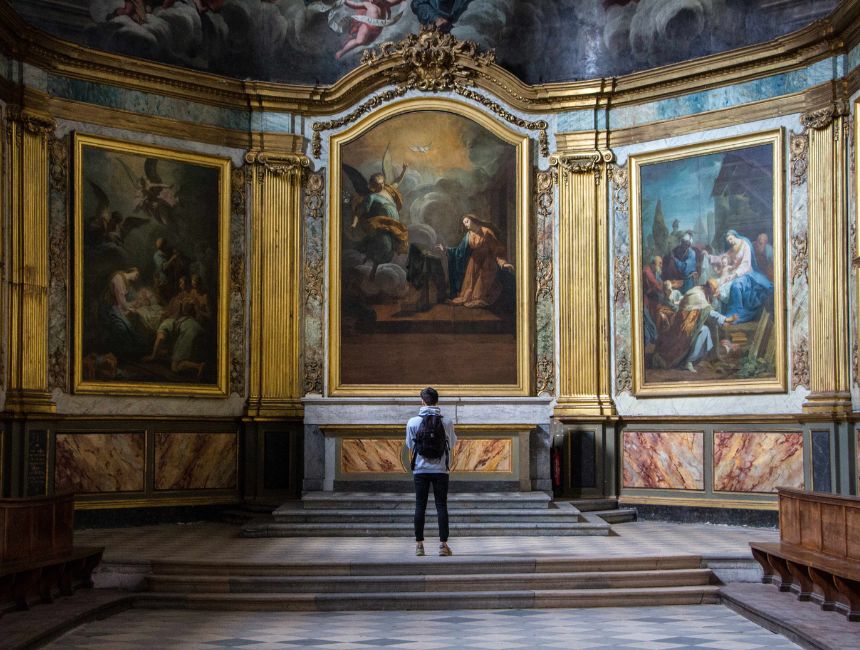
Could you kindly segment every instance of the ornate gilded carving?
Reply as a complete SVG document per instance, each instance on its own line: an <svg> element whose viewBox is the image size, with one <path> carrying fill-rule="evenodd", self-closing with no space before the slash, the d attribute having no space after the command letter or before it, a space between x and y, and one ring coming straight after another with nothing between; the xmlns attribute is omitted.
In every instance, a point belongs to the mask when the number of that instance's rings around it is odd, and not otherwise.
<svg viewBox="0 0 860 650"><path fill-rule="evenodd" d="M246 185L246 176L244 167L237 167L232 169L231 174L231 210L234 216L240 213L244 216L246 205L247 192Z"/></svg>
<svg viewBox="0 0 860 650"><path fill-rule="evenodd" d="M7 108L7 114L9 119L18 123L24 131L47 138L56 129L56 123L51 117L35 113L13 105Z"/></svg>
<svg viewBox="0 0 860 650"><path fill-rule="evenodd" d="M313 219L320 219L323 217L325 204L324 199L324 175L321 173L312 173L307 176L305 184L305 196L304 203L307 216Z"/></svg>
<svg viewBox="0 0 860 650"><path fill-rule="evenodd" d="M552 219L554 208L554 195L555 173L551 170L538 172L536 180L536 208L539 219L538 228L544 227ZM544 299L552 300L554 268L553 270L552 251L548 245L541 247L548 250L539 250L536 262L536 300ZM551 232L542 234L551 240Z"/></svg>
<svg viewBox="0 0 860 650"><path fill-rule="evenodd" d="M611 164L608 168L608 173L609 179L613 186L613 205L615 212L625 214L629 212L628 174L627 167Z"/></svg>
<svg viewBox="0 0 860 650"><path fill-rule="evenodd" d="M798 235L793 236L791 241L792 245L792 283L796 282L800 279L808 280L808 244L807 235L805 232Z"/></svg>
<svg viewBox="0 0 860 650"><path fill-rule="evenodd" d="M854 384L860 384L860 378L858 378L858 374L860 374L860 354L858 354L858 344L855 339L852 346L852 366L853 380Z"/></svg>
<svg viewBox="0 0 860 650"><path fill-rule="evenodd" d="M790 137L790 181L792 185L798 186L803 184L806 180L808 165L808 146L809 142L807 133L797 133L791 132Z"/></svg>
<svg viewBox="0 0 860 650"><path fill-rule="evenodd" d="M582 154L573 154L557 153L550 156L550 164L559 167L572 174L593 174L595 182L599 186L603 167L614 161L614 153L610 151L595 151Z"/></svg>
<svg viewBox="0 0 860 650"><path fill-rule="evenodd" d="M550 356L541 356L538 360L536 366L536 383L538 395L550 395L554 393L555 387L555 371L553 358Z"/></svg>
<svg viewBox="0 0 860 650"><path fill-rule="evenodd" d="M48 373L48 388L51 390L58 388L63 391L67 391L67 354L64 347L56 347L50 354L49 358Z"/></svg>
<svg viewBox="0 0 860 650"><path fill-rule="evenodd" d="M383 71L383 76L392 83L403 89L435 92L449 90L474 84L478 69L495 63L495 51L480 52L477 44L471 41L463 41L430 25L422 27L419 34L410 34L398 42L385 42L378 47L364 52L360 63L370 67L375 67L395 59L399 62Z"/></svg>
<svg viewBox="0 0 860 650"><path fill-rule="evenodd" d="M822 108L801 114L801 124L808 129L822 130L828 128L836 118L844 116L849 114L849 107L847 102L843 99L838 99L827 106Z"/></svg>
<svg viewBox="0 0 860 650"><path fill-rule="evenodd" d="M53 191L65 193L68 185L68 175L69 145L68 138L51 138L49 148L49 165L51 188Z"/></svg>
<svg viewBox="0 0 860 650"><path fill-rule="evenodd" d="M313 132L312 141L312 153L315 158L319 158L322 151L322 147L321 132L342 127L351 123L387 102L405 95L406 89L397 88L388 90L373 96L367 100L343 117L333 120L315 122L312 127Z"/></svg>
<svg viewBox="0 0 860 650"><path fill-rule="evenodd" d="M312 361L306 361L304 365L304 381L303 388L305 394L322 394L323 388L323 371L322 366L317 360Z"/></svg>
<svg viewBox="0 0 860 650"><path fill-rule="evenodd" d="M809 387L810 381L808 339L804 336L798 343L794 351L792 369L792 389L795 390L800 386Z"/></svg>
<svg viewBox="0 0 860 650"><path fill-rule="evenodd" d="M246 262L247 252L245 244L245 235L249 178L244 166L231 169L230 179L231 207L231 251L229 263L230 298L230 318L229 331L230 353L229 378L231 392L244 396L246 379L246 321L245 317L246 297Z"/></svg>
<svg viewBox="0 0 860 650"><path fill-rule="evenodd" d="M529 121L516 116L496 102L489 98L469 88L457 87L455 90L459 95L481 104L495 114L513 125L525 129L538 131L538 143L540 155L545 157L549 155L548 124L545 120Z"/></svg>
<svg viewBox="0 0 860 650"><path fill-rule="evenodd" d="M324 264L322 259L307 260L304 267L305 301L307 302L314 299L322 301L323 297Z"/></svg>
<svg viewBox="0 0 860 650"><path fill-rule="evenodd" d="M268 174L278 176L290 173L299 170L304 170L310 166L310 161L306 156L297 154L271 155L265 152L251 151L246 154L245 159L246 163L256 165L258 169L257 180L262 186Z"/></svg>
<svg viewBox="0 0 860 650"><path fill-rule="evenodd" d="M630 260L626 254L621 256L616 256L614 263L614 302L617 307L627 302L629 294L630 268Z"/></svg>
<svg viewBox="0 0 860 650"><path fill-rule="evenodd" d="M629 354L625 351L617 358L616 373L616 393L632 392L632 372Z"/></svg>

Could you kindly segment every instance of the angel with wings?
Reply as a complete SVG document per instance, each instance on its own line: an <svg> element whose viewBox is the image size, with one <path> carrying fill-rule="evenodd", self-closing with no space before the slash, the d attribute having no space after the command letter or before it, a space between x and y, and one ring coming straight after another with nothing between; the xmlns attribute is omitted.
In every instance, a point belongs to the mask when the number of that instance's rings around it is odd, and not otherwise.
<svg viewBox="0 0 860 650"><path fill-rule="evenodd" d="M408 230L400 221L400 212L403 206L403 199L398 187L409 167L405 162L398 176L389 183L387 179L393 176L387 147L383 159L383 171L372 174L367 180L359 170L349 165L343 165L343 171L352 185L355 194L352 201L353 217L351 228L354 238L357 242L356 248L365 254L365 259L373 263L370 279L374 280L379 264L391 262L395 254L407 252L408 246Z"/></svg>
<svg viewBox="0 0 860 650"><path fill-rule="evenodd" d="M136 188L136 194L137 204L134 212L142 212L165 226L173 217L173 209L179 202L175 186L163 182L158 172L158 159L152 158L147 158L144 163L144 176L137 177L123 160L119 157L118 161L128 175L129 179Z"/></svg>
<svg viewBox="0 0 860 650"><path fill-rule="evenodd" d="M125 217L118 211L112 210L108 195L101 186L89 179L89 184L96 200L95 216L88 221L85 227L87 243L95 247L102 248L113 248L125 258L125 239L132 231L149 222L149 219L131 216Z"/></svg>

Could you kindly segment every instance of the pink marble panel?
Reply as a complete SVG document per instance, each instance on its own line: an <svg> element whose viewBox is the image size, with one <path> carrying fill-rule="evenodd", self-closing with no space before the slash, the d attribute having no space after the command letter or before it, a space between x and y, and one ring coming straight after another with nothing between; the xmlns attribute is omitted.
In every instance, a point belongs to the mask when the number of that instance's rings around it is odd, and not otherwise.
<svg viewBox="0 0 860 650"><path fill-rule="evenodd" d="M177 433L157 433L155 437L155 490L233 489L237 487L238 456L237 451L237 435L233 433L198 433L181 432Z"/></svg>
<svg viewBox="0 0 860 650"><path fill-rule="evenodd" d="M56 438L55 471L55 488L57 492L72 491L79 493L100 493L144 491L145 437L143 433L57 433Z"/></svg>
<svg viewBox="0 0 860 650"><path fill-rule="evenodd" d="M345 474L360 473L406 473L407 469L401 459L401 454L406 442L400 439L376 439L344 438L341 442L341 472Z"/></svg>
<svg viewBox="0 0 860 650"><path fill-rule="evenodd" d="M737 492L774 492L777 487L803 488L803 436L801 432L714 432L714 491Z"/></svg>
<svg viewBox="0 0 860 650"><path fill-rule="evenodd" d="M471 439L460 438L455 446L452 458L451 470L459 472L500 472L511 473L513 466L513 439Z"/></svg>
<svg viewBox="0 0 860 650"><path fill-rule="evenodd" d="M704 464L703 447L703 432L675 431L625 431L623 438L623 487L630 488L674 489L699 490L704 489L703 469Z"/></svg>

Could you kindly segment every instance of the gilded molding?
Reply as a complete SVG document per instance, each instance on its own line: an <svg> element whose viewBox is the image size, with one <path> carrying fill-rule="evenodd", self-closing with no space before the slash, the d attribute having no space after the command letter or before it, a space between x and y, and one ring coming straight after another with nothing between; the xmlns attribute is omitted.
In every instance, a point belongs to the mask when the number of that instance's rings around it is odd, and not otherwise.
<svg viewBox="0 0 860 650"><path fill-rule="evenodd" d="M809 140L808 135L805 131L800 133L790 132L790 181L792 185L797 186L801 185L806 182L808 166L808 150Z"/></svg>
<svg viewBox="0 0 860 650"><path fill-rule="evenodd" d="M406 91L415 90L427 92L447 91L474 84L478 69L495 64L495 51L481 52L475 42L461 40L431 25L422 27L419 34L410 34L398 42L385 42L376 48L365 51L361 59L361 65L375 68L394 59L399 62L381 72L388 82Z"/></svg>
<svg viewBox="0 0 860 650"><path fill-rule="evenodd" d="M792 258L791 262L792 274L792 282L796 283L799 279L808 282L808 264L809 260L808 251L808 241L806 231L800 234L793 236L791 240L792 248Z"/></svg>
<svg viewBox="0 0 860 650"><path fill-rule="evenodd" d="M540 155L545 157L549 155L548 123L544 120L530 121L516 116L496 102L485 96L469 88L457 87L456 90L457 94L480 104L509 123L520 128L529 130L538 131L538 143Z"/></svg>
<svg viewBox="0 0 860 650"><path fill-rule="evenodd" d="M322 143L321 134L325 131L342 127L348 125L386 103L405 95L407 90L397 88L385 91L371 97L346 115L338 119L315 122L312 127L313 132L312 141L312 153L315 158L320 158L322 151Z"/></svg>
<svg viewBox="0 0 860 650"><path fill-rule="evenodd" d="M53 133L56 127L55 121L52 117L34 112L14 105L7 106L7 119L18 123L24 132L39 136L46 138Z"/></svg>
<svg viewBox="0 0 860 650"><path fill-rule="evenodd" d="M799 387L809 387L810 381L809 356L808 342L805 335L798 343L793 352L792 359L792 390L796 390Z"/></svg>

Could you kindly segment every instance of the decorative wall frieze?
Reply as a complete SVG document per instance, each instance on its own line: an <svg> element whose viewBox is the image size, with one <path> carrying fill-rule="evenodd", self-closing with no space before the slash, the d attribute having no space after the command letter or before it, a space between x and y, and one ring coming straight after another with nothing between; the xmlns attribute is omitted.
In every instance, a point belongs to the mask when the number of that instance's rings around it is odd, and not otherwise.
<svg viewBox="0 0 860 650"><path fill-rule="evenodd" d="M535 387L538 395L554 395L556 381L555 377L554 290L555 270L553 261L555 205L555 190L557 182L556 170L550 169L545 171L538 171L535 178L536 242L535 292L536 310L536 346Z"/></svg>
<svg viewBox="0 0 860 650"><path fill-rule="evenodd" d="M808 165L808 150L809 140L808 135L805 131L800 133L791 132L790 137L790 181L792 185L798 186L803 184L806 180Z"/></svg>
<svg viewBox="0 0 860 650"><path fill-rule="evenodd" d="M837 99L827 106L822 108L806 112L801 115L801 123L806 129L822 130L828 128L836 118L847 116L850 112L848 102L843 99Z"/></svg>
<svg viewBox="0 0 860 650"><path fill-rule="evenodd" d="M481 52L476 42L460 40L432 25L422 26L419 34L410 34L398 42L385 42L376 48L365 51L361 59L361 64L373 68L388 64L392 66L382 70L383 77L400 89L430 92L445 91L474 84L478 68L483 68L496 62L494 50Z"/></svg>
<svg viewBox="0 0 860 650"><path fill-rule="evenodd" d="M592 174L594 177L595 185L599 185L602 174L603 166L608 165L614 161L614 153L608 150L606 151L597 151L585 153L555 153L550 156L550 165L557 167L571 174Z"/></svg>
<svg viewBox="0 0 860 650"><path fill-rule="evenodd" d="M806 232L793 236L791 240L792 248L792 259L791 263L792 273L792 282L795 283L801 280L808 283L808 264L809 260L808 251L808 241Z"/></svg>
<svg viewBox="0 0 860 650"><path fill-rule="evenodd" d="M792 360L792 389L795 390L800 386L809 387L810 381L808 339L804 336L798 343L793 351Z"/></svg>
<svg viewBox="0 0 860 650"><path fill-rule="evenodd" d="M324 218L326 205L325 196L325 170L320 170L308 173L304 176L303 193L303 270L302 277L304 289L303 312L303 349L302 353L303 373L302 388L303 394L323 394L324 365L323 348L325 317L323 312L324 294Z"/></svg>
<svg viewBox="0 0 860 650"><path fill-rule="evenodd" d="M229 265L230 299L229 330L229 351L230 355L229 372L230 392L244 396L246 388L246 343L247 264L246 234L248 187L250 180L245 167L236 167L231 170L230 258Z"/></svg>

